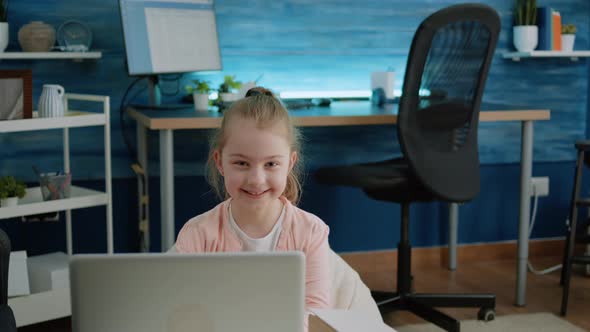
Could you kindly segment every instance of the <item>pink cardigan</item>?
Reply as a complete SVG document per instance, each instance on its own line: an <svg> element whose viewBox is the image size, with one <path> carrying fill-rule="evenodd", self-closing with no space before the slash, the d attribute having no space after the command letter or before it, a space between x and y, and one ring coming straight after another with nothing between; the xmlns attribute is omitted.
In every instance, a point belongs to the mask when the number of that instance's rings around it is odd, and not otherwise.
<svg viewBox="0 0 590 332"><path fill-rule="evenodd" d="M284 218L276 249L278 251L301 251L305 254L306 262L305 298L306 308L330 308L330 250L328 242L329 228L321 219L292 205L286 198L280 197L286 209ZM189 220L180 231L176 243L177 252L184 253L215 252L232 252L242 251L242 243L229 224L228 209L230 199L226 200L210 210Z"/></svg>

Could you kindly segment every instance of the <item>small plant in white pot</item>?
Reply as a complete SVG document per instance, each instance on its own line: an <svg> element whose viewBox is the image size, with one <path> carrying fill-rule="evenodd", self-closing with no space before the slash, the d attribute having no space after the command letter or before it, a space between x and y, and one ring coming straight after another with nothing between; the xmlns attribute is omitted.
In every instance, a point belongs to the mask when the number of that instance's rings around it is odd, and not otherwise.
<svg viewBox="0 0 590 332"><path fill-rule="evenodd" d="M224 82L220 85L218 90L219 96L220 101L225 102L231 102L236 101L239 97L238 93L237 95L237 91L242 85L241 81L235 81L235 76L227 75L224 78Z"/></svg>
<svg viewBox="0 0 590 332"><path fill-rule="evenodd" d="M209 83L205 81L196 79L198 80L193 80L194 86L186 86L187 92L192 93L194 105L196 111L207 111L209 106L209 93L211 90Z"/></svg>
<svg viewBox="0 0 590 332"><path fill-rule="evenodd" d="M4 51L8 45L9 37L9 26L7 20L8 0L0 0L0 52L4 52Z"/></svg>
<svg viewBox="0 0 590 332"><path fill-rule="evenodd" d="M562 27L561 35L562 47L562 51L566 51L570 52L573 51L575 39L575 35L577 31L576 26L572 24L564 24Z"/></svg>
<svg viewBox="0 0 590 332"><path fill-rule="evenodd" d="M538 28L536 24L537 10L536 0L516 0L516 5L514 13L513 42L516 49L520 52L531 52L537 47L538 41Z"/></svg>
<svg viewBox="0 0 590 332"><path fill-rule="evenodd" d="M23 182L20 181L11 176L5 176L0 178L0 207L15 206L18 204L18 199L24 197L26 193L26 187Z"/></svg>

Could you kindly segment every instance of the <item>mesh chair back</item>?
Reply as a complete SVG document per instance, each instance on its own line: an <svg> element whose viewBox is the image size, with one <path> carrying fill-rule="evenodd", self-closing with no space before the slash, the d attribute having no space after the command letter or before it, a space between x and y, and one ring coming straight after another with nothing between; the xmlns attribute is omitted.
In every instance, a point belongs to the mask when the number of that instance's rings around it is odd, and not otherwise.
<svg viewBox="0 0 590 332"><path fill-rule="evenodd" d="M423 21L414 35L408 59L398 117L398 137L405 157L419 180L440 199L459 202L470 200L479 193L479 163L477 141L477 130L482 94L500 30L500 19L495 10L488 6L480 4L464 4L447 7L433 14Z"/></svg>

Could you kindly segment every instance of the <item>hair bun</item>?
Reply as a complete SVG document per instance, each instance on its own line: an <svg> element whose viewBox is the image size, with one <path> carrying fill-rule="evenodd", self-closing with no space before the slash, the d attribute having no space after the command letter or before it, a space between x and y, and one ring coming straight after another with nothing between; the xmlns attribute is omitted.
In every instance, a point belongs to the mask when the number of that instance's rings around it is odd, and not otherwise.
<svg viewBox="0 0 590 332"><path fill-rule="evenodd" d="M245 96L246 97L254 96L259 95L264 95L269 96L274 98L275 97L273 93L270 90L263 87L257 86L258 87L254 87L248 90Z"/></svg>

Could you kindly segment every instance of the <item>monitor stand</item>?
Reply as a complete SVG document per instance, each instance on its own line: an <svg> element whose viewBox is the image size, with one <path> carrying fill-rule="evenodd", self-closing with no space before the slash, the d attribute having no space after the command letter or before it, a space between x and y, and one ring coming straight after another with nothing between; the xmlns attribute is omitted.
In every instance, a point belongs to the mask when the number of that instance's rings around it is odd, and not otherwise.
<svg viewBox="0 0 590 332"><path fill-rule="evenodd" d="M161 105L161 91L160 91L158 75L151 75L149 76L148 77L148 83L149 101L149 105L152 106L157 107Z"/></svg>
<svg viewBox="0 0 590 332"><path fill-rule="evenodd" d="M148 85L148 97L149 97L147 105L143 104L130 104L129 106L139 110L170 110L185 109L190 108L190 105L182 104L175 104L161 105L161 93L159 85L159 80L158 75L147 75Z"/></svg>

